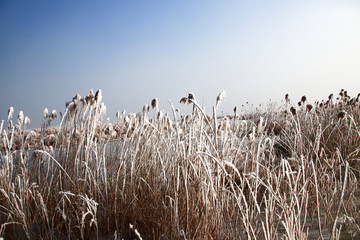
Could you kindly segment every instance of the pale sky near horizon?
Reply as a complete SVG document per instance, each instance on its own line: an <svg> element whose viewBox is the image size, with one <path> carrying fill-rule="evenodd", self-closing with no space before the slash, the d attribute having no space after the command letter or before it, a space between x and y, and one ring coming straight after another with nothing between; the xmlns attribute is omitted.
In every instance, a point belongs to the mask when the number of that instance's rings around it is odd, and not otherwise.
<svg viewBox="0 0 360 240"><path fill-rule="evenodd" d="M103 101L107 107L107 116L114 120L116 111L140 112L144 104L150 105L152 99L158 97L160 109L164 109L170 113L169 99L184 113L191 107L179 105L179 99L192 91L200 104L204 104L209 114L218 94L225 89L227 96L219 111L231 113L235 105L239 108L247 102L255 105L268 103L269 99L279 103L287 92L295 103L305 94L311 102L326 99L331 92L336 95L343 88L355 97L360 91L360 1L351 0L259 1L211 1L199 0L169 1L165 0L145 1L115 0L104 1L96 0L64 0L60 1L40 0L31 1L1 0L0 5L0 120L6 120L8 107L13 106L15 110L15 118L21 109L32 121L31 127L40 127L43 108L55 109L59 112L65 111L65 103L78 93L82 96L87 95L90 89L102 89Z"/></svg>

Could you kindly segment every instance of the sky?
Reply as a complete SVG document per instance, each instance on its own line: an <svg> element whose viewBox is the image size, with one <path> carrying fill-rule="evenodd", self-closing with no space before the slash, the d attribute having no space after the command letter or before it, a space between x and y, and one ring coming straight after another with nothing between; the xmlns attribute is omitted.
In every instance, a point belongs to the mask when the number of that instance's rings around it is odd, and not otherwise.
<svg viewBox="0 0 360 240"><path fill-rule="evenodd" d="M360 91L360 1L342 0L267 1L253 0L222 1L202 0L155 0L151 1L133 0L64 0L60 1L40 0L0 0L0 120L7 120L8 107L14 107L16 116L21 109L31 120L31 127L40 127L44 108L65 112L65 102L70 100L78 93L84 97L91 90L102 89L103 101L107 107L107 116L114 122L116 111L141 112L144 103L150 105L153 98L158 97L159 108L171 113L169 98L181 113L188 113L191 107L179 104L179 100L190 92L194 93L198 103L205 107L206 113L211 113L218 94L225 89L226 97L218 112L231 113L235 105L239 108L247 102L255 106L272 102L280 104L287 92L295 104L305 94L310 102L326 99L330 93L336 94L342 89L346 89L351 96L356 96Z"/></svg>

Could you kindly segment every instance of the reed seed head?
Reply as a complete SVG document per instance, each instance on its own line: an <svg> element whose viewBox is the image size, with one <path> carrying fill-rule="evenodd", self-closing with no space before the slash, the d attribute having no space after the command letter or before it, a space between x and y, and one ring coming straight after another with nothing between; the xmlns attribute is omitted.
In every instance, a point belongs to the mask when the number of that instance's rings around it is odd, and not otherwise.
<svg viewBox="0 0 360 240"><path fill-rule="evenodd" d="M291 106L290 111L295 117L296 113L296 109L293 107L292 108Z"/></svg>
<svg viewBox="0 0 360 240"><path fill-rule="evenodd" d="M48 113L48 109L46 108L44 108L43 113L43 117L46 118L47 118L49 114Z"/></svg>
<svg viewBox="0 0 360 240"><path fill-rule="evenodd" d="M94 96L93 89L91 89L89 95L88 94L85 98L85 102L87 103L91 103L94 99Z"/></svg>
<svg viewBox="0 0 360 240"><path fill-rule="evenodd" d="M339 94L342 98L344 95L344 89L341 89L340 93Z"/></svg>
<svg viewBox="0 0 360 240"><path fill-rule="evenodd" d="M149 112L149 108L150 109L148 105L146 103L143 107L143 110L142 111L144 115L146 113Z"/></svg>
<svg viewBox="0 0 360 240"><path fill-rule="evenodd" d="M216 101L216 105L217 109L219 107L221 102L225 100L226 96L226 92L224 91L222 91L217 97Z"/></svg>
<svg viewBox="0 0 360 240"><path fill-rule="evenodd" d="M188 101L189 103L194 102L196 102L195 95L191 92L189 92L188 95Z"/></svg>
<svg viewBox="0 0 360 240"><path fill-rule="evenodd" d="M23 125L22 124L24 120L24 116L23 111L20 111L18 115L18 121L19 125Z"/></svg>
<svg viewBox="0 0 360 240"><path fill-rule="evenodd" d="M163 117L164 117L164 113L162 109L161 112L160 110L157 114L157 119L158 121L162 121Z"/></svg>
<svg viewBox="0 0 360 240"><path fill-rule="evenodd" d="M76 109L76 104L73 102L69 102L66 104L69 111L72 112Z"/></svg>
<svg viewBox="0 0 360 240"><path fill-rule="evenodd" d="M310 104L307 104L306 107L308 112L309 110L309 113L312 109L314 107Z"/></svg>
<svg viewBox="0 0 360 240"><path fill-rule="evenodd" d="M302 95L301 102L304 103L305 103L307 99L305 95L303 97Z"/></svg>
<svg viewBox="0 0 360 240"><path fill-rule="evenodd" d="M285 97L285 101L288 102L290 101L289 96L289 94L286 94Z"/></svg>
<svg viewBox="0 0 360 240"><path fill-rule="evenodd" d="M156 98L154 98L151 103L151 105L153 109L157 109L158 107L158 99Z"/></svg>
<svg viewBox="0 0 360 240"><path fill-rule="evenodd" d="M56 110L52 110L51 115L50 113L50 118L55 119L58 117Z"/></svg>
<svg viewBox="0 0 360 240"><path fill-rule="evenodd" d="M14 111L13 107L10 107L8 110L8 119L9 121L11 117L12 119L14 112Z"/></svg>
<svg viewBox="0 0 360 240"><path fill-rule="evenodd" d="M24 124L25 126L29 126L31 122L29 117L26 116L24 120Z"/></svg>
<svg viewBox="0 0 360 240"><path fill-rule="evenodd" d="M81 98L80 94L76 94L73 98L73 101L76 103L74 104L78 104L80 102Z"/></svg>
<svg viewBox="0 0 360 240"><path fill-rule="evenodd" d="M188 102L188 98L187 97L183 97L183 99L182 97L179 103L184 104Z"/></svg>
<svg viewBox="0 0 360 240"><path fill-rule="evenodd" d="M95 101L96 101L100 102L102 98L102 90L101 89L97 90L97 91L95 95Z"/></svg>

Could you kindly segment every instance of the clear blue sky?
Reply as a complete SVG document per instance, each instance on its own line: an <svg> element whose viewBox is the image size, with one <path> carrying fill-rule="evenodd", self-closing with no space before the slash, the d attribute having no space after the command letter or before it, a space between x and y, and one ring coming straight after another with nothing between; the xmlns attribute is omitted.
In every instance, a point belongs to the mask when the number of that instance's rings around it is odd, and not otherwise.
<svg viewBox="0 0 360 240"><path fill-rule="evenodd" d="M170 111L167 99L171 99L182 112L186 112L186 106L179 106L178 101L189 92L194 92L199 103L203 103L209 113L218 93L223 90L228 93L220 111L231 112L235 105L239 107L247 101L255 105L267 103L269 99L280 102L287 92L296 103L304 94L312 101L324 99L332 92L337 94L343 87L354 97L360 90L360 1L337 0L321 1L248 1L216 1L186 0L182 1L84 0L63 0L59 1L41 0L30 1L2 0L0 4L0 119L7 119L7 108L14 106L16 116L21 109L32 120L32 127L40 126L42 111L46 107L50 110L64 111L66 102L78 93L83 97L92 89L102 89L104 102L108 110L107 116L114 120L116 111L139 112L144 104L150 104L153 98L158 97L160 108Z"/></svg>

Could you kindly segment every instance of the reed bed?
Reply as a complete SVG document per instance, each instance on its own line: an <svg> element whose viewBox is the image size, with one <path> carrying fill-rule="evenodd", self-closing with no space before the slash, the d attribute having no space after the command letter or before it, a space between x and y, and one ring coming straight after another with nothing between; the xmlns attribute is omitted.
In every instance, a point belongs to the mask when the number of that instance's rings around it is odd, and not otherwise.
<svg viewBox="0 0 360 240"><path fill-rule="evenodd" d="M226 95L224 91L220 93L210 114L205 112L197 103L193 92L181 99L180 103L189 104L193 114L181 116L169 100L173 110L170 114L160 110L158 100L154 99L149 106L145 105L141 114L116 113L117 120L114 124L103 120L106 109L99 91L83 97L77 95L67 104L64 114L60 114L60 125L51 127L51 121L59 116L55 111L44 110L42 129L27 129L29 119L20 111L16 124L12 123L14 110L10 107L8 120L1 123L0 181L0 238L9 239L198 239L358 239L360 235L359 186L360 134L359 127L360 119L359 96L351 99L343 89L335 100L331 94L328 100L309 105L305 96L295 105L287 94L281 106L271 104L264 110L246 110L239 114L234 108L234 114L218 117L217 112Z"/></svg>

